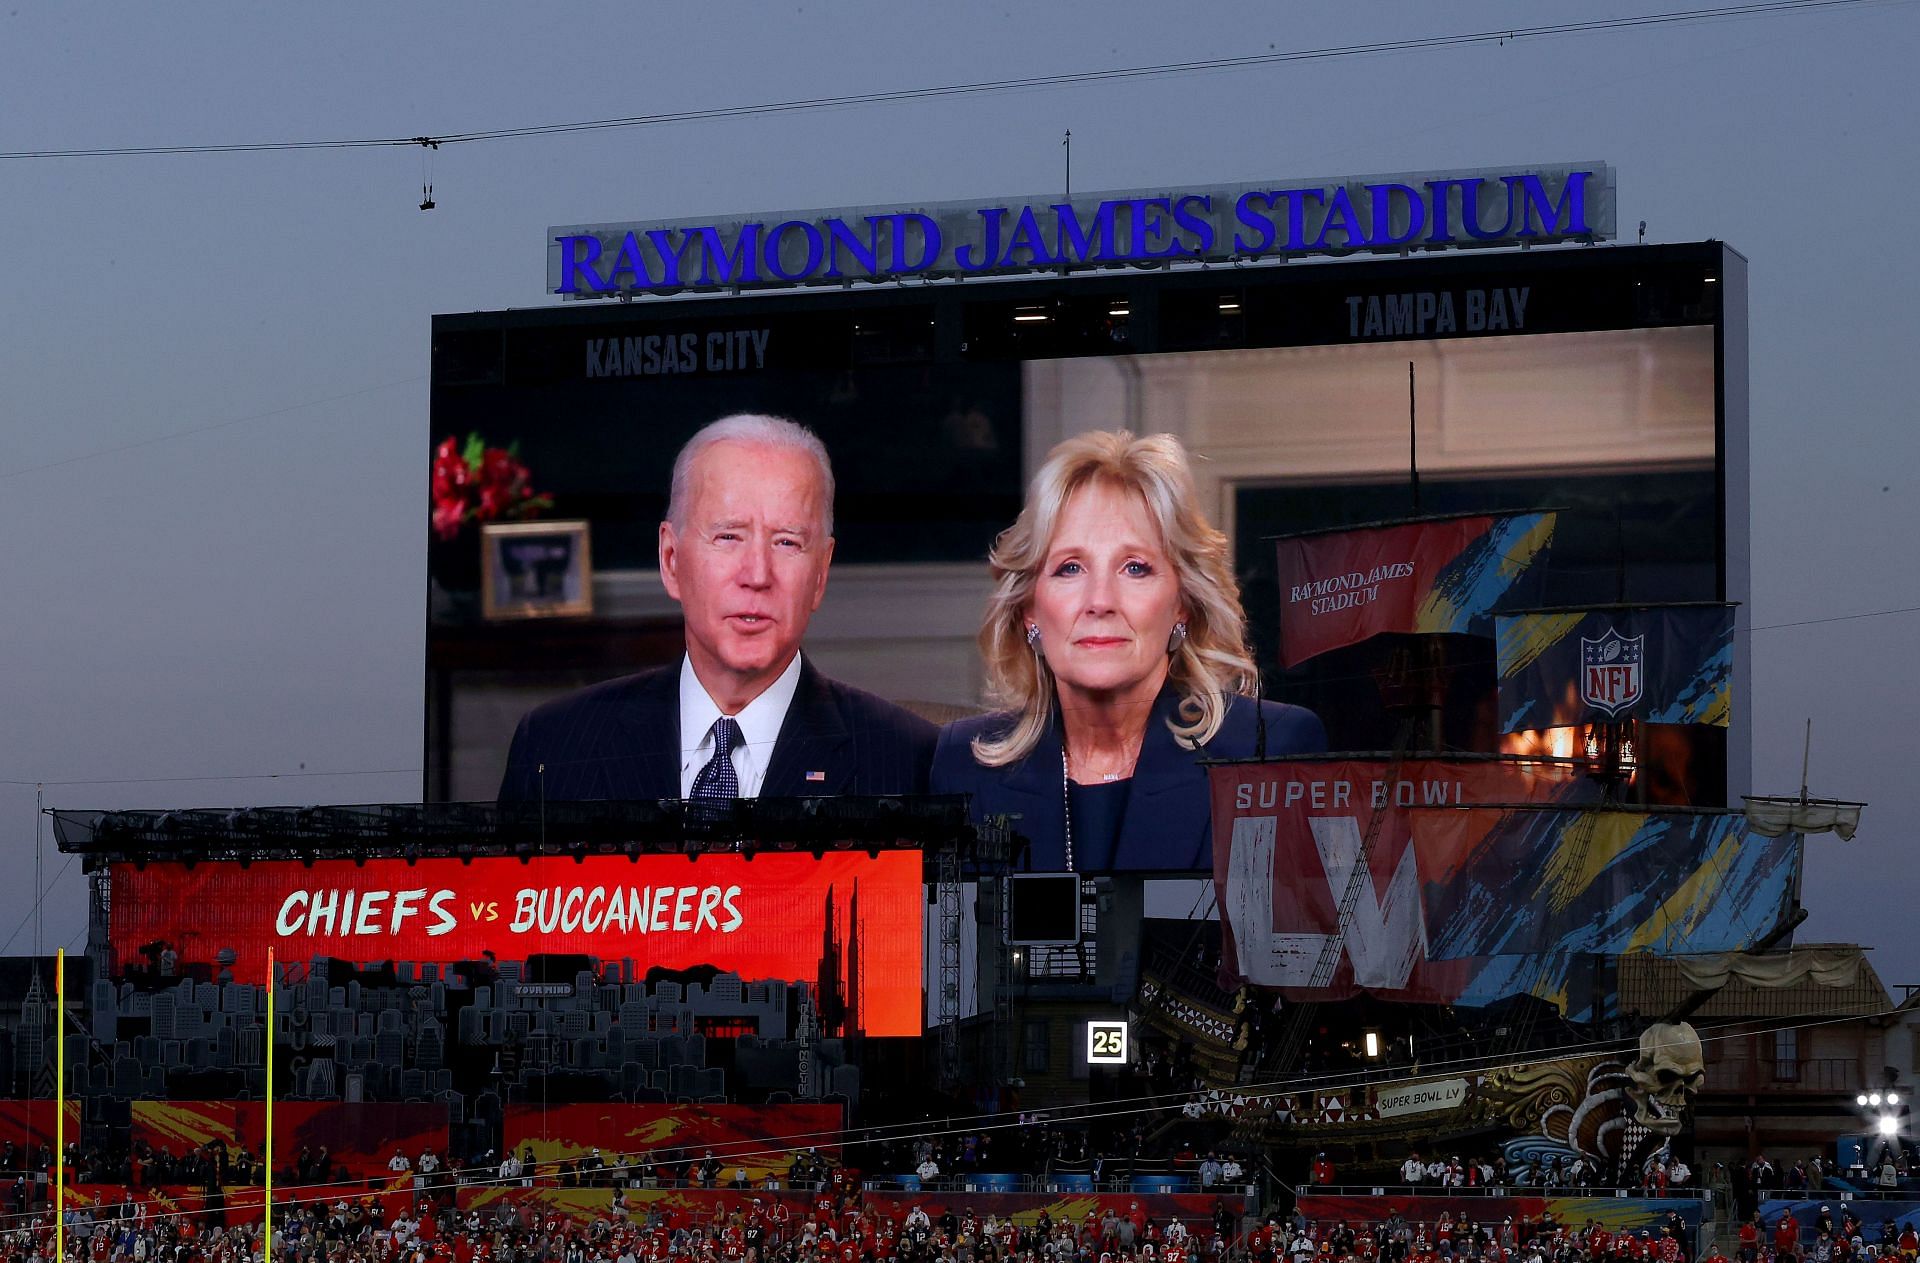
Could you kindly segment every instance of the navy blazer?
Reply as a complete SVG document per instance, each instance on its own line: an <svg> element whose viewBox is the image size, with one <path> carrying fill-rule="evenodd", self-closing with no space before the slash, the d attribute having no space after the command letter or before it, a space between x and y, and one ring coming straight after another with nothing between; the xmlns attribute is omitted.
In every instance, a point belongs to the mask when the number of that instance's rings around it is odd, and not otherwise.
<svg viewBox="0 0 1920 1263"><path fill-rule="evenodd" d="M1303 707L1233 696L1226 717L1215 737L1196 751L1177 741L1166 725L1177 709L1178 694L1169 686L1157 698L1134 772L1114 852L1113 869L1161 872L1212 870L1211 809L1207 775L1199 760L1255 756L1259 721L1265 717L1267 755L1324 752L1328 741L1319 717ZM1019 814L1014 830L1029 839L1032 871L1057 871L1065 866L1065 829L1061 733L1057 713L1033 751L1020 762L996 768L981 766L972 755L971 742L977 734L1005 732L1013 720L1007 713L968 717L941 729L931 775L932 792L971 794L971 814L976 823L996 814Z"/></svg>
<svg viewBox="0 0 1920 1263"><path fill-rule="evenodd" d="M536 801L543 795L549 801L678 799L680 794L679 662L675 664L600 683L528 711L515 732L499 792L501 802ZM772 751L761 792L766 797L909 794L924 793L937 730L929 722L870 693L827 679L803 658L797 687Z"/></svg>

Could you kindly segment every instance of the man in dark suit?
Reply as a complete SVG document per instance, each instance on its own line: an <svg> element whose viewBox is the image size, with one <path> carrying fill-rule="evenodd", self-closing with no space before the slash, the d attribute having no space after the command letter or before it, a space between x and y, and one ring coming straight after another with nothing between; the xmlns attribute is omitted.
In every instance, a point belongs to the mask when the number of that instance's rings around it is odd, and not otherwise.
<svg viewBox="0 0 1920 1263"><path fill-rule="evenodd" d="M681 663L598 684L530 711L516 730L500 790L501 801L750 797L924 792L936 734L931 724L869 693L826 679L804 660L799 648L808 622L824 595L832 552L832 473L825 450L811 431L784 419L742 414L717 420L690 439L676 460L667 519L659 528L662 584L684 609L687 651Z"/></svg>

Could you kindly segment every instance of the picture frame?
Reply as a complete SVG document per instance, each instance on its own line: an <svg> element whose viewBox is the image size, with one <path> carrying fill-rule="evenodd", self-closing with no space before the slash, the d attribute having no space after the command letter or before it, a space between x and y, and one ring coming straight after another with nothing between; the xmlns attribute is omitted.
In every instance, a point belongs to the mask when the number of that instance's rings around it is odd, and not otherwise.
<svg viewBox="0 0 1920 1263"><path fill-rule="evenodd" d="M589 617L593 612L591 544L590 524L584 520L543 520L505 523L486 523L481 525L481 615L485 621Z"/></svg>

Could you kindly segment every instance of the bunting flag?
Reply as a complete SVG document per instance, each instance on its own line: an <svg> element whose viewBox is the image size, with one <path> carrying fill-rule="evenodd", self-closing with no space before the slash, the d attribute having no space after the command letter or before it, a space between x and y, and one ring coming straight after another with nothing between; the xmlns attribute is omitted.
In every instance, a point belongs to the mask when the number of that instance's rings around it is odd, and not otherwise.
<svg viewBox="0 0 1920 1263"><path fill-rule="evenodd" d="M1728 726L1731 706L1733 606L1701 605L1610 607L1505 614L1495 617L1499 707L1503 731L1512 732L1634 718L1653 723Z"/></svg>
<svg viewBox="0 0 1920 1263"><path fill-rule="evenodd" d="M1497 604L1533 601L1544 569L1539 563L1552 538L1557 517L1551 511L1513 514L1459 516L1374 525L1284 538L1278 542L1278 574L1281 597L1281 660L1288 669L1320 654L1387 632L1492 635L1492 614Z"/></svg>

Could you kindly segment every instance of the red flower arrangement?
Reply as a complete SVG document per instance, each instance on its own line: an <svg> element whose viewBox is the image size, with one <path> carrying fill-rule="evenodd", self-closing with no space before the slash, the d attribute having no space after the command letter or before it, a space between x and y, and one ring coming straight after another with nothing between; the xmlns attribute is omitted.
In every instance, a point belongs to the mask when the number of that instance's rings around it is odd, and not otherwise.
<svg viewBox="0 0 1920 1263"><path fill-rule="evenodd" d="M552 496L532 490L530 470L518 455L518 442L504 448L487 446L479 432L469 433L463 448L451 435L436 447L432 470L431 523L434 532L442 541L454 541L468 521L525 520L553 507Z"/></svg>

